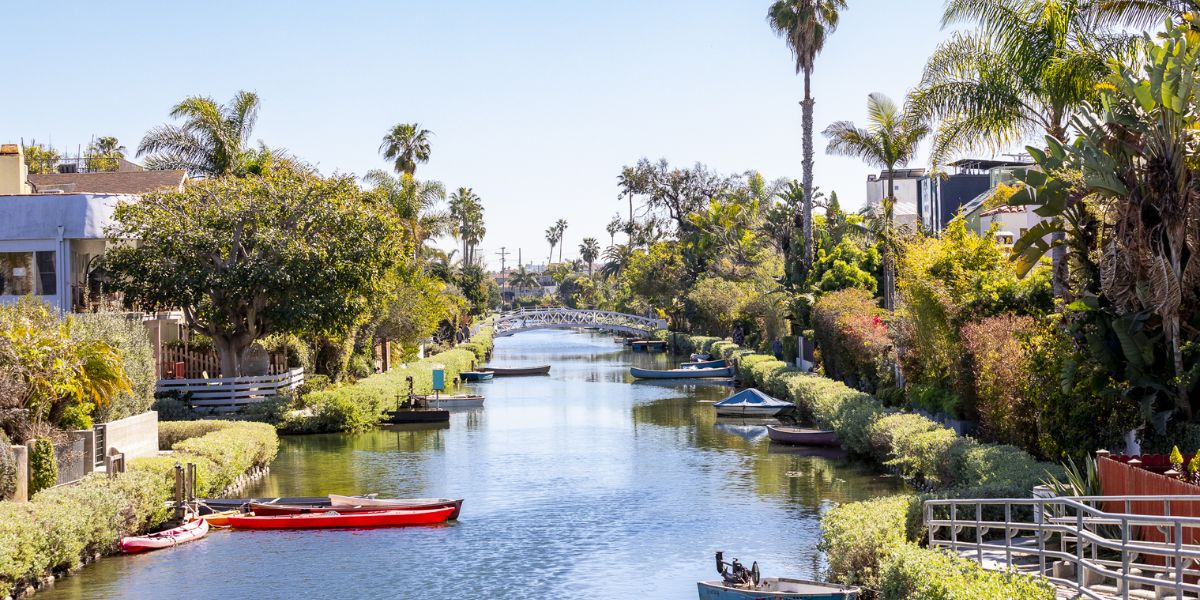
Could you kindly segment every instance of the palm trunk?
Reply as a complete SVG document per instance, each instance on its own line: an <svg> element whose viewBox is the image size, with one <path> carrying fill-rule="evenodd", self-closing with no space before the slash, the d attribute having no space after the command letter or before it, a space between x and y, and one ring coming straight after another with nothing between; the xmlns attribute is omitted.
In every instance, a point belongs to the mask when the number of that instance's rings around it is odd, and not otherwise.
<svg viewBox="0 0 1200 600"><path fill-rule="evenodd" d="M810 91L811 68L804 71L804 99L802 104L803 155L802 164L803 190L804 194L803 209L803 257L802 276L806 278L812 265L814 256L812 223L813 193L813 101Z"/></svg>
<svg viewBox="0 0 1200 600"><path fill-rule="evenodd" d="M892 235L894 211L894 170L889 167L887 171L887 197L884 203L884 227L885 233L884 256L884 308L889 311L894 311L895 305L895 258L892 251Z"/></svg>

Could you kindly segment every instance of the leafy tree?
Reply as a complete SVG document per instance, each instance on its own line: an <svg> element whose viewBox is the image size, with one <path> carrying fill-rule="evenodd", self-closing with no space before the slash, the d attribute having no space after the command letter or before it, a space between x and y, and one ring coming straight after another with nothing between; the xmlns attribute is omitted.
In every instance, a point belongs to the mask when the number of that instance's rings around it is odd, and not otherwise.
<svg viewBox="0 0 1200 600"><path fill-rule="evenodd" d="M220 357L223 377L243 375L242 354L256 339L271 333L338 333L350 330L367 312L373 295L402 257L402 236L385 194L363 195L350 177L325 178L284 169L259 177L210 179L194 183L181 191L163 190L144 195L139 202L120 204L115 213L116 226L108 233L116 246L105 256L105 266L129 302L150 310L166 306L180 307L191 330L211 337ZM138 245L116 243L128 239L140 240Z"/></svg>
<svg viewBox="0 0 1200 600"><path fill-rule="evenodd" d="M816 57L822 50L827 37L835 31L839 21L839 11L846 9L845 0L777 0L769 7L767 19L772 29L785 40L793 55L797 75L803 72L804 94L802 102L803 183L802 246L804 252L801 279L814 259L812 226L813 188L813 101L810 81Z"/></svg>
<svg viewBox="0 0 1200 600"><path fill-rule="evenodd" d="M843 237L835 244L831 243L832 247L819 247L816 261L811 274L812 288L822 292L826 292L849 288L862 288L874 294L876 290L876 274L881 266L881 257L877 247L872 245L865 249L848 237Z"/></svg>
<svg viewBox="0 0 1200 600"><path fill-rule="evenodd" d="M91 172L104 171L114 171L118 169L120 160L124 158L126 148L120 144L116 137L110 136L103 136L90 143L85 154L85 161L86 169Z"/></svg>
<svg viewBox="0 0 1200 600"><path fill-rule="evenodd" d="M685 268L677 242L660 242L652 245L649 249L632 253L621 277L622 283L635 297L643 300L644 304L631 307L636 313L644 313L650 310L656 310L677 320L682 306L680 299L686 289L684 285Z"/></svg>
<svg viewBox="0 0 1200 600"><path fill-rule="evenodd" d="M56 168L61 156L59 152L52 148L39 144L35 141L31 140L30 144L23 147L23 154L30 174L46 174L56 172Z"/></svg>
<svg viewBox="0 0 1200 600"><path fill-rule="evenodd" d="M449 215L437 208L439 204L445 197L445 189L439 181L419 181L406 173L397 177L381 170L371 170L363 178L391 209L392 213L398 218L412 247L412 258L419 262L432 252L425 245L445 232L450 223Z"/></svg>
<svg viewBox="0 0 1200 600"><path fill-rule="evenodd" d="M461 187L451 195L449 202L450 215L452 223L451 234L463 244L463 265L476 265L475 249L486 234L486 229L483 219L483 209L480 199L471 188Z"/></svg>
<svg viewBox="0 0 1200 600"><path fill-rule="evenodd" d="M143 138L137 149L137 156L146 155L145 166L151 169L183 169L193 176L218 176L244 173L245 162L249 151L248 143L257 118L260 105L259 97L253 92L239 91L228 104L222 105L208 97L194 96L186 98L171 109L170 117L184 120L180 125L165 124L151 129Z"/></svg>
<svg viewBox="0 0 1200 600"><path fill-rule="evenodd" d="M892 311L895 306L895 257L898 246L893 221L895 199L894 190L894 174L896 166L903 166L914 158L919 144L930 132L929 124L910 102L899 108L889 97L874 92L868 96L868 128L858 128L849 120L832 123L823 133L829 140L827 153L860 158L869 165L882 167L886 171L887 193L881 202L883 225L880 238L884 251L884 307Z"/></svg>
<svg viewBox="0 0 1200 600"><path fill-rule="evenodd" d="M598 242L595 238L589 237L584 239L579 248L579 252L582 259L586 264L589 278L593 275L593 264L600 254L600 247Z"/></svg>
<svg viewBox="0 0 1200 600"><path fill-rule="evenodd" d="M456 280L457 285L465 298L471 313L478 315L486 314L489 308L489 302L495 285L494 281L480 265L468 264L462 268Z"/></svg>
<svg viewBox="0 0 1200 600"><path fill-rule="evenodd" d="M383 138L379 150L385 159L393 161L395 173L404 175L413 176L417 165L428 162L430 155L430 148L429 137L433 134L429 130L422 128L416 123L402 123L393 126Z"/></svg>

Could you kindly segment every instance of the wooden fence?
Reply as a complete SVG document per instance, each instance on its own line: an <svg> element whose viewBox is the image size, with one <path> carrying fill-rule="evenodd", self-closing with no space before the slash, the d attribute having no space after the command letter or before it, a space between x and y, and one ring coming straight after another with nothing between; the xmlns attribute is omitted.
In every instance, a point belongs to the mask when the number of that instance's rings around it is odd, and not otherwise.
<svg viewBox="0 0 1200 600"><path fill-rule="evenodd" d="M304 371L300 368L294 368L278 374L229 378L159 379L156 389L156 394L173 393L184 394L192 406L218 412L234 411L243 406L263 401L284 391L296 388L304 382Z"/></svg>
<svg viewBox="0 0 1200 600"><path fill-rule="evenodd" d="M1111 512L1128 512L1141 515L1158 515L1178 517L1200 517L1200 502L1172 502L1160 498L1167 496L1200 495L1199 486L1153 471L1159 470L1166 457L1136 457L1149 463L1151 470L1127 463L1135 457L1116 455L1112 457L1098 456L1097 463L1103 496L1146 496L1146 501L1135 500L1126 505L1120 502L1108 502L1105 510ZM1170 532L1165 532L1156 527L1142 526L1137 528L1139 540L1155 542L1172 542ZM1200 544L1200 532L1191 527L1183 532L1181 543L1186 544ZM1185 458L1185 465L1190 456Z"/></svg>
<svg viewBox="0 0 1200 600"><path fill-rule="evenodd" d="M171 347L165 346L162 349L162 372L159 377L168 378L176 378L179 374L176 369L176 363L183 363L182 379L199 379L207 377L221 377L221 373L219 355L214 351L202 351L192 350L184 346ZM286 353L269 353L268 375L282 374L288 372L287 359Z"/></svg>

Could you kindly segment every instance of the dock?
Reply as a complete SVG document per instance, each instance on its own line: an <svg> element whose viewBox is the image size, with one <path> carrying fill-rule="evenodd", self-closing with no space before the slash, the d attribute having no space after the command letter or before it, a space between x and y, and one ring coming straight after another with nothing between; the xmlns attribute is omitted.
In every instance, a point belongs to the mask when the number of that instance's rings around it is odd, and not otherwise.
<svg viewBox="0 0 1200 600"><path fill-rule="evenodd" d="M667 349L667 342L664 340L634 340L629 344L634 352L665 352Z"/></svg>

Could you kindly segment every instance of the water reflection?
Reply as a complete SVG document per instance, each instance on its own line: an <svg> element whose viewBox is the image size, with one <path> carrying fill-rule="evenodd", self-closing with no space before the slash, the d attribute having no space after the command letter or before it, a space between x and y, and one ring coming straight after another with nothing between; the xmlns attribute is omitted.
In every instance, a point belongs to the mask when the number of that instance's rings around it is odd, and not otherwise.
<svg viewBox="0 0 1200 600"><path fill-rule="evenodd" d="M897 492L901 484L836 454L779 449L761 436L757 423L716 418L711 402L729 395L730 387L697 381L629 384L628 367L670 368L681 359L660 354L631 353L601 334L548 330L498 339L494 365L553 364L550 376L502 379L465 387L488 396L483 409L452 411L449 427L405 426L352 435L285 437L269 478L249 494L274 496L372 492L384 495L466 497L462 521L446 528L295 533L218 532L201 542L145 556L107 558L38 597L55 598L123 597L145 599L181 596L181 581L192 598L396 597L429 598L695 598L695 580L711 577L711 553L719 548L759 563L773 574L810 577L820 569L818 516L834 503Z"/></svg>

